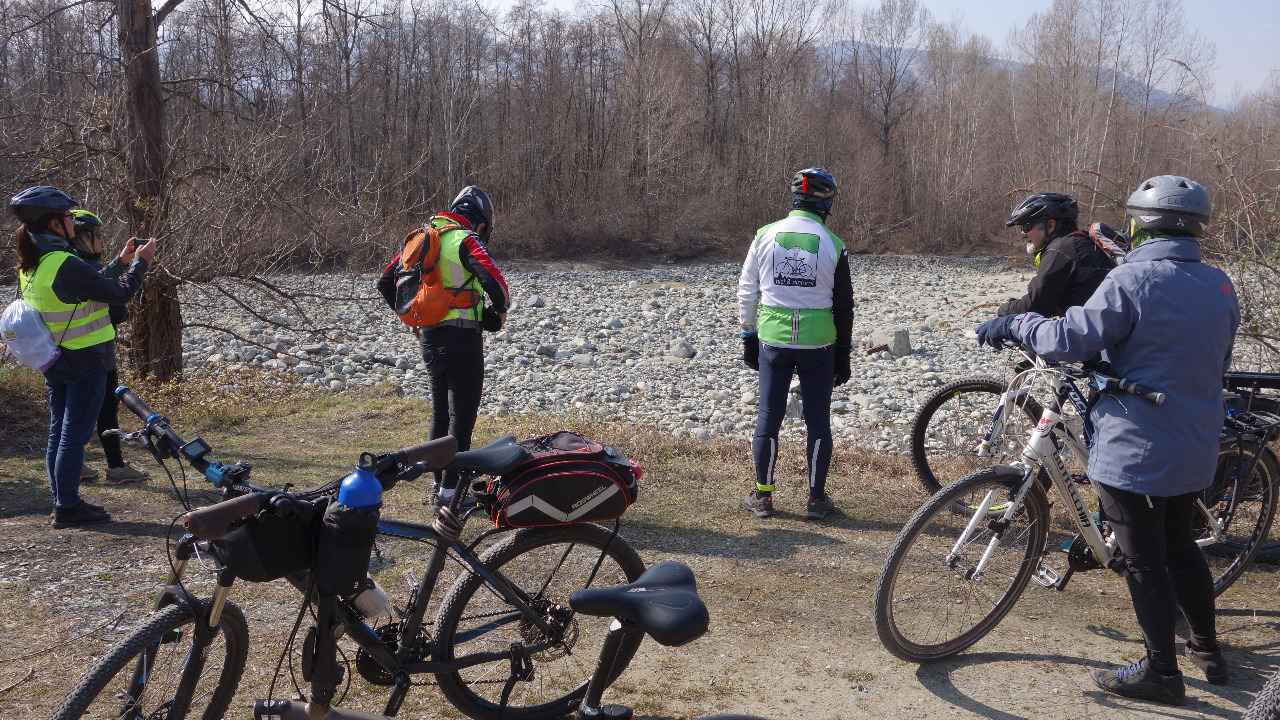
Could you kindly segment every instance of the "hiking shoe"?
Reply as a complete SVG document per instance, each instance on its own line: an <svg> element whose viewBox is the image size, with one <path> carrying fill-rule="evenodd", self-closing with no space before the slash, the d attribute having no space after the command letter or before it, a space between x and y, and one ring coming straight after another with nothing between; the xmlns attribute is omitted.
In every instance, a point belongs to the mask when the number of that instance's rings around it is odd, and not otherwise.
<svg viewBox="0 0 1280 720"><path fill-rule="evenodd" d="M826 517L831 513L836 511L836 507L828 495L824 494L817 497L811 497L808 501L806 509L806 518L813 520L820 520Z"/></svg>
<svg viewBox="0 0 1280 720"><path fill-rule="evenodd" d="M771 517L774 513L774 509L771 494L760 494L752 491L743 501L743 507L758 518L762 519Z"/></svg>
<svg viewBox="0 0 1280 720"><path fill-rule="evenodd" d="M1185 701L1185 688L1182 675L1179 671L1169 675L1159 673L1150 667L1148 658L1144 659L1113 670L1095 670L1091 672L1092 679L1099 688L1109 693L1128 698L1171 705L1183 705Z"/></svg>
<svg viewBox="0 0 1280 720"><path fill-rule="evenodd" d="M97 523L109 522L111 518L110 514L102 507L85 502L81 502L80 504L69 509L55 508L51 523L54 528L61 528L74 527Z"/></svg>
<svg viewBox="0 0 1280 720"><path fill-rule="evenodd" d="M119 467L108 467L106 473L106 483L113 484L119 485L147 481L150 477L147 472L135 468L126 463Z"/></svg>
<svg viewBox="0 0 1280 720"><path fill-rule="evenodd" d="M1197 666L1203 671L1208 682L1215 685L1229 685L1229 673L1226 661L1220 647L1209 650L1201 650L1196 647L1193 641L1189 641L1186 645L1185 655L1191 663Z"/></svg>
<svg viewBox="0 0 1280 720"><path fill-rule="evenodd" d="M83 464L80 473L80 478L79 480L81 484L92 484L98 480L99 474L97 470L87 464Z"/></svg>

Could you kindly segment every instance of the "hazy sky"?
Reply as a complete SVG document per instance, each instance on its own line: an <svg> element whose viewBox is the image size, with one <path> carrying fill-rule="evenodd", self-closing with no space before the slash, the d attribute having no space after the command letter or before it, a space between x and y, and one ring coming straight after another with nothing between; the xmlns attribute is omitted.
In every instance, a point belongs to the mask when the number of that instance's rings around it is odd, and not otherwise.
<svg viewBox="0 0 1280 720"><path fill-rule="evenodd" d="M1215 87L1213 103L1228 107L1239 94L1258 90L1266 84L1270 73L1280 73L1280 0L1187 0L1183 3L1185 23L1215 45L1216 59L1213 81ZM947 21L958 19L969 32L987 36L999 47L1004 47L1011 29L1024 27L1029 16L1049 8L1052 0L921 0L937 20ZM571 11L581 2L593 4L599 0L545 0L546 6ZM485 5L509 7L513 0L482 0Z"/></svg>

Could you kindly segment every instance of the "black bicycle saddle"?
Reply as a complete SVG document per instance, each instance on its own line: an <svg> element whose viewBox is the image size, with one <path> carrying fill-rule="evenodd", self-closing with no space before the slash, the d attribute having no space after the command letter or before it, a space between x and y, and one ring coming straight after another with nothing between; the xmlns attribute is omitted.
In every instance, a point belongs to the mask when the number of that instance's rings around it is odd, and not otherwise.
<svg viewBox="0 0 1280 720"><path fill-rule="evenodd" d="M709 622L709 614L705 605L696 593L696 583L692 571L683 564L667 561L656 564L647 570L633 583L606 588L577 590L570 596L569 603L574 610L587 615L613 617L640 628L661 644L669 646L679 646L698 638L706 632Z"/></svg>
<svg viewBox="0 0 1280 720"><path fill-rule="evenodd" d="M530 459L531 455L515 441L513 436L507 435L482 448L459 452L447 469L454 470L474 471L488 475L501 475Z"/></svg>

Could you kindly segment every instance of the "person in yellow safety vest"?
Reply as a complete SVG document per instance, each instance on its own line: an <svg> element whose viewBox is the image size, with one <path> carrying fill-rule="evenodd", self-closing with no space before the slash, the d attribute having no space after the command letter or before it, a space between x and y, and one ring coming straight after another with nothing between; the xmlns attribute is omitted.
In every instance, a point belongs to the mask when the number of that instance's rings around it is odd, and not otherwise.
<svg viewBox="0 0 1280 720"><path fill-rule="evenodd" d="M134 467L124 460L120 437L107 432L119 429L118 410L120 403L113 390L120 384L114 364L108 373L104 398L97 422L97 434L102 446L106 462L105 480L110 484L123 484L146 481L150 474ZM104 268L102 259L105 249L105 241L101 232L102 220L94 213L86 209L79 208L71 211L74 221L76 235L72 246L77 255L109 278L117 278L127 269L118 257L112 259ZM113 325L117 328L129 318L126 304L111 304L109 308L109 316ZM99 476L98 471L85 462L81 474L81 484L95 482Z"/></svg>
<svg viewBox="0 0 1280 720"><path fill-rule="evenodd" d="M104 508L83 501L78 493L85 445L90 438L102 404L109 370L115 366L114 330L107 306L124 303L141 288L144 275L155 254L154 238L141 245L131 238L120 254L119 261L130 266L118 279L108 278L73 253L74 221L70 212L79 202L58 188L39 186L25 189L12 197L8 206L21 223L15 234L19 289L25 301L38 311L62 354L45 372L50 421L46 461L54 507L51 519L53 526L59 528L110 521L110 516Z"/></svg>
<svg viewBox="0 0 1280 720"><path fill-rule="evenodd" d="M441 235L440 262L445 287L470 289L477 302L472 307L451 309L440 324L423 328L419 335L424 362L430 374L432 406L431 440L451 434L457 439L459 451L469 449L482 395L484 372L483 331L498 332L505 321L509 303L509 292L506 280L487 250L487 242L494 223L494 207L489 194L478 186L470 185L463 188L450 204L449 210L433 215L428 221L435 227L456 226ZM376 287L390 308L396 312L396 270L401 258L399 252L384 269ZM442 477L437 473L438 501L442 505L451 501L459 480L457 473L449 472ZM483 295L488 297L490 305L484 306Z"/></svg>

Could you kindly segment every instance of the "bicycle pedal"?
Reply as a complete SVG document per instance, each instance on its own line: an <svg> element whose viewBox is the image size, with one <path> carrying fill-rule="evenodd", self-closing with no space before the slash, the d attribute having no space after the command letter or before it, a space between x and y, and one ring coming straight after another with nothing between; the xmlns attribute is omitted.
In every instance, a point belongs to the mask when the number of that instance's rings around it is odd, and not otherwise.
<svg viewBox="0 0 1280 720"><path fill-rule="evenodd" d="M165 632L160 639L160 644L169 644L177 642L181 640L183 634L181 628L174 628Z"/></svg>
<svg viewBox="0 0 1280 720"><path fill-rule="evenodd" d="M1041 564L1033 578L1037 583L1046 588L1056 588L1061 579L1059 573L1047 565Z"/></svg>

